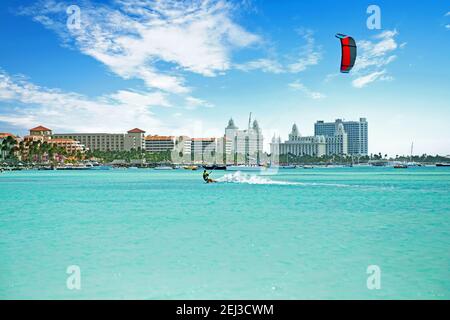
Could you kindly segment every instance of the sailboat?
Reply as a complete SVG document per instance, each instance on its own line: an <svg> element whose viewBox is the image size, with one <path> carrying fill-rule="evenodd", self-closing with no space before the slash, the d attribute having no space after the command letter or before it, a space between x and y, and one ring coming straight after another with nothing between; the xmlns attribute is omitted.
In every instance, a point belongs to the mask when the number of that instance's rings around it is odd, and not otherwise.
<svg viewBox="0 0 450 320"><path fill-rule="evenodd" d="M416 162L412 161L413 153L414 142L412 142L411 147L410 158L408 163L407 164L408 167L417 167L422 166L421 164Z"/></svg>
<svg viewBox="0 0 450 320"><path fill-rule="evenodd" d="M411 148L409 162L398 163L394 165L394 168L399 169L405 169L411 167L417 167L422 165L413 161L412 160L414 143L412 141Z"/></svg>

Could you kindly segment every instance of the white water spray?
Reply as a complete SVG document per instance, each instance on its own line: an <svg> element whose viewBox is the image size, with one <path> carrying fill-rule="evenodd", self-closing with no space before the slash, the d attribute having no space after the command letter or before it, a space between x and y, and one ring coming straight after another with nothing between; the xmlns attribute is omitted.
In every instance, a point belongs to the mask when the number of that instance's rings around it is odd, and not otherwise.
<svg viewBox="0 0 450 320"><path fill-rule="evenodd" d="M248 174L238 171L231 174L226 174L222 177L217 179L216 182L227 183L247 184L264 185L285 185L308 186L318 186L341 187L351 187L350 185L333 183L300 182L278 181L269 179L261 176Z"/></svg>
<svg viewBox="0 0 450 320"><path fill-rule="evenodd" d="M234 183L258 184L261 185L297 185L298 183L282 181L276 181L261 177L261 176L246 174L239 171L236 172L231 174L226 174L222 177L216 180L219 182Z"/></svg>

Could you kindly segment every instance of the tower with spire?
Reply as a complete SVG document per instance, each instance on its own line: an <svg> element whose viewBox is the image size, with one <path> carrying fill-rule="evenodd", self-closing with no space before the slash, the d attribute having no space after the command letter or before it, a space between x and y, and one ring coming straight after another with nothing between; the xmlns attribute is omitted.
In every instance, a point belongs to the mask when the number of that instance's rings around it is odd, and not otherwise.
<svg viewBox="0 0 450 320"><path fill-rule="evenodd" d="M229 129L235 130L239 128L235 125L233 118L230 118L229 122L228 120L228 126L227 124L226 130Z"/></svg>
<svg viewBox="0 0 450 320"><path fill-rule="evenodd" d="M289 135L289 140L292 141L299 140L297 139L301 136L298 129L296 124L294 123L292 127L291 133Z"/></svg>
<svg viewBox="0 0 450 320"><path fill-rule="evenodd" d="M225 134L224 139L226 146L225 148L227 156L227 162L233 164L259 164L261 159L261 155L263 152L263 138L262 131L256 118L252 123L252 115L250 112L247 129L241 130L236 126L232 118L228 121L228 125L225 129Z"/></svg>

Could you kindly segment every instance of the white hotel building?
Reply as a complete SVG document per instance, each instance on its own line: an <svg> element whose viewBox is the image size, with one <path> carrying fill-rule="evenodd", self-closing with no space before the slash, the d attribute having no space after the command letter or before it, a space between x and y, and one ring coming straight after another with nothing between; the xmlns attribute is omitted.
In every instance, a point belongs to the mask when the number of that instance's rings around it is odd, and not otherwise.
<svg viewBox="0 0 450 320"><path fill-rule="evenodd" d="M288 140L282 143L280 138L276 139L274 136L270 145L271 153L273 155L284 155L289 154L297 156L301 156L306 155L319 157L326 154L326 140L324 136L310 136L302 137L299 132L296 124L294 124L290 134Z"/></svg>
<svg viewBox="0 0 450 320"><path fill-rule="evenodd" d="M251 125L251 118L250 116L248 128L245 130L240 130L234 123L233 119L229 119L228 125L225 129L225 135L223 139L223 152L225 155L227 164L260 164L262 153L263 155L263 143L264 139L258 123L255 119Z"/></svg>
<svg viewBox="0 0 450 320"><path fill-rule="evenodd" d="M301 136L295 123L290 133L288 140L282 143L280 138L277 139L274 137L271 144L271 154L276 155L286 155L288 154L296 156L303 156L307 155L309 156L320 157L324 155L344 155L348 154L348 137L342 124L337 124L335 130L332 135L328 136L323 135L307 136Z"/></svg>

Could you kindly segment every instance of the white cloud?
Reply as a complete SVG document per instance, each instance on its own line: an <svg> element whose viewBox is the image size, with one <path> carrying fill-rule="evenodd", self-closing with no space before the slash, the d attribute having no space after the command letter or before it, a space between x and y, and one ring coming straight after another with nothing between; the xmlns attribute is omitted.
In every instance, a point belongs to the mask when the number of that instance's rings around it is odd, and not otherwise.
<svg viewBox="0 0 450 320"><path fill-rule="evenodd" d="M280 63L275 60L262 58L255 60L251 61L241 64L236 64L235 67L236 69L241 70L246 72L256 70L260 70L264 72L271 73L279 74L284 72L284 70Z"/></svg>
<svg viewBox="0 0 450 320"><path fill-rule="evenodd" d="M160 92L155 92L151 93L145 92L140 93L140 92L124 90L119 90L119 91L109 96L110 98L120 104L126 104L135 107L140 107L144 108L154 106L156 105L161 106L165 106L167 107L171 105L166 99L166 95Z"/></svg>
<svg viewBox="0 0 450 320"><path fill-rule="evenodd" d="M324 79L324 82L327 83L331 81L340 75L339 73L330 73L332 74L327 74Z"/></svg>
<svg viewBox="0 0 450 320"><path fill-rule="evenodd" d="M326 98L327 97L323 94L319 92L311 90L298 80L295 81L287 85L289 86L289 87L297 91L301 91L302 92L307 96L312 99L317 100Z"/></svg>
<svg viewBox="0 0 450 320"><path fill-rule="evenodd" d="M286 73L299 73L304 71L309 67L318 64L322 57L321 49L315 44L315 40L313 36L313 32L310 30L300 30L298 32L306 42L306 44L297 49L295 55L287 55L287 61L280 62L275 59L264 58L248 61L249 62L234 65L236 69L248 72L248 71L259 70L264 72L277 74Z"/></svg>
<svg viewBox="0 0 450 320"><path fill-rule="evenodd" d="M71 3L57 2L53 0L46 0L36 5L22 10L22 14L31 15L37 21L58 33L67 45L75 45L81 52L94 58L103 63L118 75L126 79L135 78L141 79L150 87L176 93L186 93L191 90L185 86L185 79L179 72L187 71L207 76L214 76L229 69L231 65L231 51L236 48L247 47L259 41L259 37L245 30L233 20L233 6L222 0L166 1L140 0L116 0L113 6L95 5L85 2L81 8L81 29L70 29L66 28L66 9Z"/></svg>
<svg viewBox="0 0 450 320"><path fill-rule="evenodd" d="M301 72L305 70L310 66L317 65L319 62L322 56L320 49L316 46L312 31L307 30L305 31L300 31L300 33L303 37L306 43L300 50L300 56L296 62L289 65L288 68L290 72L295 73Z"/></svg>
<svg viewBox="0 0 450 320"><path fill-rule="evenodd" d="M141 93L133 91L121 90L113 94L101 96L96 98L91 98L72 92L67 92L38 86L21 77L12 77L0 70L0 101L11 102L17 107L5 107L0 115L0 120L22 127L31 127L41 123L58 130L63 130L85 132L95 131L122 132L138 126L144 129L161 127L160 121L156 119L150 109L154 106L170 106L164 94L159 92L149 93Z"/></svg>
<svg viewBox="0 0 450 320"><path fill-rule="evenodd" d="M386 74L386 71L384 69L383 71L379 71L373 72L363 76L357 78L352 81L353 86L357 88L361 88L379 79L384 75Z"/></svg>
<svg viewBox="0 0 450 320"><path fill-rule="evenodd" d="M357 88L362 88L376 81L390 81L394 79L389 73L385 67L397 59L397 55L393 53L399 48L405 48L406 42L399 45L395 39L398 34L397 30L387 30L373 37L374 40L362 40L357 42L358 50L358 55L351 73L356 78L352 81L352 85Z"/></svg>
<svg viewBox="0 0 450 320"><path fill-rule="evenodd" d="M354 67L352 71L357 72L365 70L371 67L375 68L379 68L384 66L388 64L393 61L397 57L391 53L399 47L394 38L397 35L397 31L385 31L379 35L374 38L379 40L378 42L374 41L362 40L357 42L358 50L358 54L356 62Z"/></svg>
<svg viewBox="0 0 450 320"><path fill-rule="evenodd" d="M205 107L210 108L214 107L214 105L204 100L190 96L189 96L185 98L186 104L187 104L186 109L191 110L195 109L199 107Z"/></svg>

